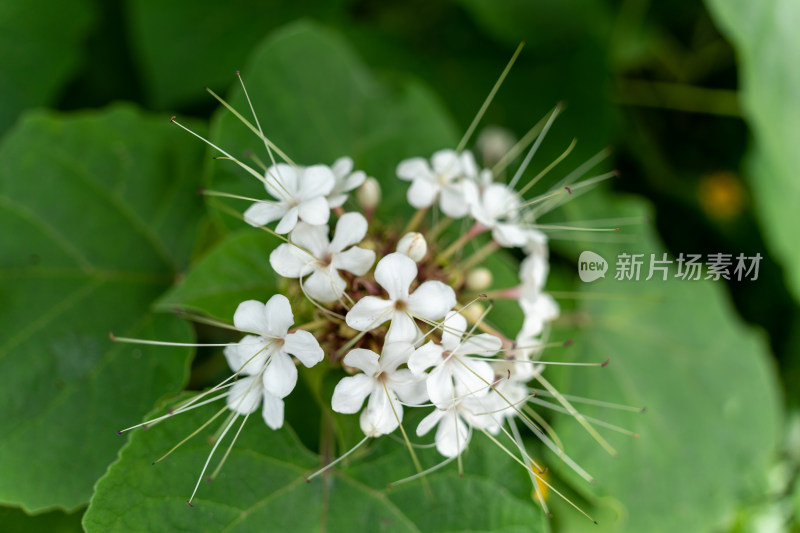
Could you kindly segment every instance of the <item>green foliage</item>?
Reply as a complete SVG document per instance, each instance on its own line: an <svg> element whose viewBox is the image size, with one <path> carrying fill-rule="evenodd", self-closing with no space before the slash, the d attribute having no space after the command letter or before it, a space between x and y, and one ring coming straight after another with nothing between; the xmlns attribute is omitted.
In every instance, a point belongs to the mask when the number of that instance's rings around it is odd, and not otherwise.
<svg viewBox="0 0 800 533"><path fill-rule="evenodd" d="M0 257L3 330L0 334L0 471L0 499L35 511L56 506L72 510L88 501L93 485L124 441L113 433L123 425L135 423L161 395L178 389L186 380L188 349L166 349L157 353L110 342L109 332L159 339L190 340L193 336L187 325L173 317L152 315L150 306L187 262L194 229L201 215L199 201L191 200L197 181L197 147L171 130L167 121L144 117L126 106L66 118L49 113L29 114L0 147L0 224L13 239L2 239Z"/></svg>
<svg viewBox="0 0 800 533"><path fill-rule="evenodd" d="M0 133L4 132L25 108L54 104L57 96L77 70L82 58L82 45L89 32L94 14L94 7L90 0L67 0L55 3L48 0L27 0L23 2L7 1L0 5L0 92L3 96L0 102ZM37 36L33 40L28 36Z"/></svg>
<svg viewBox="0 0 800 533"><path fill-rule="evenodd" d="M619 452L612 458L573 420L558 418L555 429L567 446L566 451L598 480L590 492L578 480L572 485L587 493L603 496L595 505L617 512L607 530L662 532L685 530L711 531L729 524L738 505L758 498L766 487L768 470L780 441L781 422L776 380L761 336L745 327L730 312L727 299L716 283L674 279L663 281L659 272L649 282L644 268L640 282L614 280L614 260L619 252L653 254L660 259L664 249L649 231L632 232L636 240L623 244L595 242L591 248L610 262L606 278L580 287L585 299L579 310L584 327L576 340L574 360L584 362L611 361L602 373L573 369L564 373L563 392L648 409L640 414L575 404L585 414L639 433L639 439L614 434L597 426ZM639 202L609 199L601 204L586 198L590 215L599 216L598 209L621 216L644 217L647 212Z"/></svg>
<svg viewBox="0 0 800 533"><path fill-rule="evenodd" d="M787 279L796 297L800 299L800 248L797 244L797 229L800 224L797 207L800 203L800 181L796 178L800 164L800 152L796 149L800 142L800 105L797 95L800 90L800 74L796 60L800 55L800 38L796 30L800 22L800 4L791 0L773 0L756 4L742 0L707 0L707 4L723 30L736 47L739 57L743 111L755 135L754 151L747 171L768 243L784 264L787 271Z"/></svg>
<svg viewBox="0 0 800 533"><path fill-rule="evenodd" d="M387 489L387 484L413 474L413 467L401 443L391 442L394 451L387 461L387 443L375 443L377 450L367 449L352 460L356 475L350 475L348 469L334 470L307 483L305 478L323 465L320 457L306 450L289 429L271 431L254 415L234 446L221 473L212 483L202 483L192 510L185 505L212 445L199 436L180 448L161 463L151 466L152 462L211 417L216 410L213 406L182 414L150 430L137 433L104 478L98 483L96 495L84 519L87 532L146 531L319 531L453 532L458 531L519 533L539 532L540 514L534 504L511 495L495 475L495 468L509 467L508 461L499 450L485 450L485 470L468 470L463 479L451 472L429 475L429 491L418 481ZM376 469L371 468L373 461L381 465ZM425 459L439 460L429 453Z"/></svg>

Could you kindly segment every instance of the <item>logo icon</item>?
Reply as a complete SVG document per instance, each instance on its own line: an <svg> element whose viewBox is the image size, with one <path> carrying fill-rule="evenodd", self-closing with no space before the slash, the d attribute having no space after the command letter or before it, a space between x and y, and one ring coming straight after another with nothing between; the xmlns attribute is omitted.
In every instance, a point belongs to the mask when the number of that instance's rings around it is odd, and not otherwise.
<svg viewBox="0 0 800 533"><path fill-rule="evenodd" d="M579 276L582 282L592 282L602 277L604 278L605 274L608 269L608 264L604 258L598 254L591 251L583 251L579 257Z"/></svg>

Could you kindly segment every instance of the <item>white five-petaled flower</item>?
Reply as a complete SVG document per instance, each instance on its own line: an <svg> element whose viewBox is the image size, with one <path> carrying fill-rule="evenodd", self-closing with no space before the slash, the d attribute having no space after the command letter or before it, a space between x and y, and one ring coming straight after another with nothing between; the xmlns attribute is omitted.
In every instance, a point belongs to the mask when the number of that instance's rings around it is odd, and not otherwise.
<svg viewBox="0 0 800 533"><path fill-rule="evenodd" d="M265 189L276 201L263 201L252 204L244 213L244 220L254 226L262 226L276 220L280 220L275 229L276 233L285 234L291 231L300 220L312 225L322 225L327 223L330 215L330 208L326 197L334 188L336 181L333 171L325 165L315 165L307 167L293 167L286 164L278 164L270 167L265 174Z"/></svg>
<svg viewBox="0 0 800 533"><path fill-rule="evenodd" d="M433 153L430 166L426 159L418 157L405 160L400 163L397 168L397 174L400 179L412 182L407 194L407 199L412 206L419 209L429 207L436 202L438 197L440 208L444 214L453 218L460 218L466 215L468 211L468 207L465 195L464 180L465 175L464 162L455 151L447 149Z"/></svg>
<svg viewBox="0 0 800 533"><path fill-rule="evenodd" d="M471 436L470 428L475 427L486 430L492 433L496 433L501 429L498 421L501 417L493 414L490 407L486 405L481 399L473 397L466 397L444 409L438 408L433 411L422 420L416 429L417 436L425 436L433 427L438 425L435 437L436 448L444 457L456 457L466 448Z"/></svg>
<svg viewBox="0 0 800 533"><path fill-rule="evenodd" d="M324 303L336 301L341 297L346 288L346 281L339 275L338 270L344 270L357 275L363 275L371 268L375 260L375 255L373 251L354 246L362 240L366 234L368 226L366 219L359 213L347 213L339 217L332 242L328 237L329 229L327 225L315 226L300 222L291 234L291 243L280 244L270 255L270 264L279 275L290 278L300 278L309 276L302 284L306 292L311 298Z"/></svg>
<svg viewBox="0 0 800 533"><path fill-rule="evenodd" d="M253 300L241 302L234 315L234 325L238 330L249 333L236 345L225 347L225 356L232 370L247 377L237 380L231 387L227 396L227 406L239 414L245 415L254 411L263 400L262 416L268 426L276 430L282 426L284 409L283 399L294 389L297 381L297 370L291 354L307 367L311 367L322 360L324 355L319 343L310 333L300 330L293 333L287 333L294 320L289 300L284 295L274 295L266 304Z"/></svg>
<svg viewBox="0 0 800 533"><path fill-rule="evenodd" d="M458 312L450 312L444 320L441 346L431 341L416 350L409 359L408 367L416 375L421 375L428 367L435 367L428 376L426 382L429 398L438 408L448 408L467 396L480 396L486 394L494 378L494 371L488 362L470 357L471 355L492 356L502 348L502 340L492 335L484 333L464 338L467 325L466 319Z"/></svg>
<svg viewBox="0 0 800 533"><path fill-rule="evenodd" d="M466 186L468 194L471 215L481 224L492 230L492 238L503 247L516 247L525 245L528 239L524 228L520 221L519 215L520 201L517 193L503 184L493 183L480 190L477 184L469 181Z"/></svg>
<svg viewBox="0 0 800 533"><path fill-rule="evenodd" d="M407 362L409 356L414 350L412 344L405 342L397 342L384 345L382 355L366 349L353 349L343 359L345 365L360 369L363 373L343 378L335 388L332 399L332 409L337 412L351 414L359 411L365 399L369 396L367 407L360 414L360 426L365 435L375 437L393 432L402 420L403 408L401 401L408 404L415 404L424 402L426 398L424 384L406 368L398 370L398 366Z"/></svg>
<svg viewBox="0 0 800 533"><path fill-rule="evenodd" d="M335 161L331 167L335 180L334 188L328 194L327 199L329 207L333 208L342 206L347 198L347 193L357 188L363 184L367 177L365 172L361 171L353 172L353 160L348 157L341 157Z"/></svg>
<svg viewBox="0 0 800 533"><path fill-rule="evenodd" d="M346 315L346 324L357 331L369 331L390 320L391 324L385 338L385 343L400 341L415 342L419 335L419 329L415 322L414 317L431 320L440 320L456 303L455 290L439 281L425 281L411 295L408 291L418 272L416 263L404 254L395 252L387 255L378 262L374 273L375 281L388 292L389 299L385 300L374 296L365 296L358 300Z"/></svg>

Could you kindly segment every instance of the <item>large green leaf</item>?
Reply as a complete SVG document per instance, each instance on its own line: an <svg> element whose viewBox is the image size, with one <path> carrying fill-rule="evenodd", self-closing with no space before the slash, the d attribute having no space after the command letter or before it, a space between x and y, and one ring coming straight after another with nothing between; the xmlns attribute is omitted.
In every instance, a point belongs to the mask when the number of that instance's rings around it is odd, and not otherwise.
<svg viewBox="0 0 800 533"><path fill-rule="evenodd" d="M22 110L31 107L51 104L60 90L79 66L83 42L87 35L94 15L92 2L88 0L70 0L54 3L48 0L27 0L23 2L8 1L0 3L0 91L3 97L0 101L0 133L7 129Z"/></svg>
<svg viewBox="0 0 800 533"><path fill-rule="evenodd" d="M351 469L335 470L306 484L305 478L321 465L321 459L304 448L289 429L271 432L255 414L247 423L217 479L201 485L192 510L184 504L212 447L207 440L199 436L178 449L164 462L151 467L152 462L213 415L217 408L211 406L174 417L146 432L137 433L99 484L83 523L87 531L107 533L129 531L291 531L480 532L527 533L540 531L541 517L535 503L512 496L495 470L508 466L508 461L498 449L485 449L486 441L474 442L475 455L484 460L483 472L468 464L466 475L461 479L452 469L428 476L429 491L418 481L387 489L387 484L415 472L402 445L387 438L354 457Z"/></svg>
<svg viewBox="0 0 800 533"><path fill-rule="evenodd" d="M88 501L94 482L114 458L123 441L114 431L137 421L161 395L179 388L186 378L188 349L167 349L157 354L110 342L109 333L171 340L192 339L191 329L176 317L151 315L151 303L167 288L186 263L202 207L195 193L200 155L198 147L162 118L147 118L126 106L103 112L66 116L38 112L26 117L0 147L0 223L5 234L0 247L0 322L0 472L0 500L36 510L57 506L71 510Z"/></svg>
<svg viewBox="0 0 800 533"><path fill-rule="evenodd" d="M258 47L242 73L257 114L267 136L299 164L333 163L337 157L351 156L357 168L363 169L380 180L384 192L383 213L397 219L399 209L410 211L405 198L406 183L396 178L395 168L402 159L414 156L426 157L438 149L455 146L456 140L451 122L434 98L421 85L410 83L393 90L377 82L348 46L335 34L312 23L298 23L281 30ZM212 140L236 157L251 151L263 161L269 162L263 143L231 114L222 109L212 129ZM259 198L265 197L263 184L230 163L219 161L212 165L211 183L215 189L238 192ZM235 89L231 98L232 105L249 118L248 106L240 89ZM248 206L239 200L229 205L241 212ZM233 227L240 226L242 222L233 222Z"/></svg>
<svg viewBox="0 0 800 533"><path fill-rule="evenodd" d="M203 313L221 320L230 322L239 303L251 299L266 301L277 291L277 277L269 263L269 255L281 241L268 233L255 230L244 230L231 235L212 250L193 267L182 282L166 294L159 302L159 306L167 310L176 309Z"/></svg>
<svg viewBox="0 0 800 533"><path fill-rule="evenodd" d="M636 239L621 244L597 242L586 248L597 252L610 263L606 278L579 287L586 297L579 312L585 326L576 343L574 356L577 361L611 361L606 369L573 369L563 375L565 393L648 408L645 414L615 411L593 406L581 406L584 413L633 430L641 436L637 439L599 429L618 450L618 458L611 457L573 420L557 419L556 427L570 454L598 480L592 492L604 498L595 502L599 516L608 516L607 531L715 531L733 517L737 505L756 498L765 487L767 469L779 443L781 422L779 388L764 339L733 315L722 282L675 280L676 264L671 265L669 280L663 281L659 273L646 282L650 253L660 259L664 248L646 231ZM615 263L619 252L647 254L640 281L615 280ZM636 203L616 201L616 214L644 217L646 211ZM570 523L566 530L579 532L583 528ZM587 487L578 480L575 487Z"/></svg>
<svg viewBox="0 0 800 533"><path fill-rule="evenodd" d="M797 244L796 228L800 225L800 215L796 207L800 204L800 182L797 178L797 170L800 166L800 102L797 97L800 92L800 70L797 66L797 59L800 55L800 36L796 30L800 23L800 4L792 0L769 0L761 2L749 2L745 0L707 0L706 4L720 27L737 49L739 62L742 108L755 137L755 149L748 172L755 201L768 243L777 256L783 260L795 297L800 298L800 248Z"/></svg>
<svg viewBox="0 0 800 533"><path fill-rule="evenodd" d="M147 93L152 104L159 108L203 102L205 96L204 87L222 88L228 86L234 71L241 68L248 53L269 31L300 17L314 14L326 19L334 18L341 10L342 0L317 0L300 4L289 0L282 0L256 3L245 0L222 2L211 0L196 0L189 5L179 2L162 2L155 0L134 0L126 4L135 56L141 71Z"/></svg>

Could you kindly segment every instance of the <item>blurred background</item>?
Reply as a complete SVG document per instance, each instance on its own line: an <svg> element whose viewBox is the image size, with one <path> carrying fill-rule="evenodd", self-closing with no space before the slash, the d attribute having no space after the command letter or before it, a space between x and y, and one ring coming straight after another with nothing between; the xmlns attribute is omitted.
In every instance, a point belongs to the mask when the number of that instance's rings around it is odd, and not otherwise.
<svg viewBox="0 0 800 533"><path fill-rule="evenodd" d="M800 399L800 316L797 303L800 292L800 247L791 248L798 221L798 180L792 173L800 150L800 69L791 64L800 54L800 37L789 36L788 21L800 22L800 6L784 0L759 3L681 0L660 3L643 0L416 0L388 2L369 0L252 1L73 0L4 0L0 6L0 136L11 136L24 115L37 107L72 113L126 101L165 120L175 114L207 125L218 104L203 88L225 94L252 51L271 31L302 18L316 21L342 37L382 83L412 78L428 87L461 132L465 130L520 40L526 46L482 123L500 125L518 139L559 101L566 107L543 150L543 160L553 159L574 136L578 138L572 161L583 161L604 147L613 148L611 160L622 176L611 185L617 192L638 194L652 204L655 226L668 252L763 255L757 282L723 281L734 314L763 332L781 385L779 393L790 421ZM78 531L82 508L68 515L56 510L31 519L12 504L0 510L0 531L46 530ZM760 529L744 518L713 531L799 531L792 511L782 511L779 529ZM784 488L793 486L799 463L788 461ZM789 507L800 508L798 493L786 488ZM792 453L775 450L773 458L788 458ZM572 262L556 253L553 261ZM2 240L13 239L4 227Z"/></svg>

